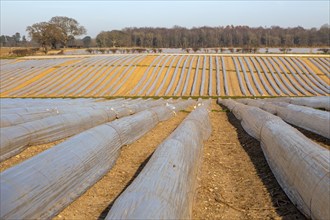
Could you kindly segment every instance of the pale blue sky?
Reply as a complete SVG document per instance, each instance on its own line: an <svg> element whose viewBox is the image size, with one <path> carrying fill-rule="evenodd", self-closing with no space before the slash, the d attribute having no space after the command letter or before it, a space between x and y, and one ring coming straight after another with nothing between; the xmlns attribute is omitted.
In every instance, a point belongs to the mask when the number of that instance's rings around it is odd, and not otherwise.
<svg viewBox="0 0 330 220"><path fill-rule="evenodd" d="M43 21L47 21L54 16L65 16L74 18L82 25L86 27L88 35L95 37L100 31L105 30L120 29L126 27L143 27L147 26L156 27L170 27L177 25L190 28L194 26L205 26L246 25L254 27L277 25L283 27L287 27L302 26L306 28L317 27L329 22L329 1L251 1L76 1L29 1L1 0L1 34L12 35L16 32L20 32L22 36L26 34L25 30L27 26Z"/></svg>

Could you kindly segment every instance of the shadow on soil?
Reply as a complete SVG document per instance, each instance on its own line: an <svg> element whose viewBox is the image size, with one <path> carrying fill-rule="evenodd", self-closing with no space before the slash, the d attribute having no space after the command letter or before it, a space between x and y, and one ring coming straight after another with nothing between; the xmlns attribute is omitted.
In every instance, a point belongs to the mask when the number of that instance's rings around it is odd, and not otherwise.
<svg viewBox="0 0 330 220"><path fill-rule="evenodd" d="M237 130L237 136L239 141L241 145L249 156L260 178L267 189L270 195L272 200L273 206L278 214L281 218L286 220L293 219L307 219L297 209L294 205L289 199L281 188L273 174L265 158L259 141L247 134L241 125L239 120L229 111L227 111L228 120ZM222 109L227 109L225 106L221 105Z"/></svg>
<svg viewBox="0 0 330 220"><path fill-rule="evenodd" d="M112 201L110 203L102 212L98 218L97 220L104 220L106 217L108 213L112 207L114 203L117 199L127 188L134 180L140 173L148 162L153 154L153 152L139 167L132 178L129 181L124 188L116 198Z"/></svg>

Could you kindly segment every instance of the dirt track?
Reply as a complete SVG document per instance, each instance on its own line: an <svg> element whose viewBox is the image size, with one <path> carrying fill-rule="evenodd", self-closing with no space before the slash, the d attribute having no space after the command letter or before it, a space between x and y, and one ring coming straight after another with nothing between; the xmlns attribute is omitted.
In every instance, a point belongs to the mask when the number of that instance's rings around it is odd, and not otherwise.
<svg viewBox="0 0 330 220"><path fill-rule="evenodd" d="M213 103L212 110L210 116L213 131L209 140L205 142L203 155L204 155L201 169L199 175L199 186L197 190L193 212L193 219L305 219L303 215L297 210L282 190L273 175L266 161L258 141L247 134L233 114Z"/></svg>

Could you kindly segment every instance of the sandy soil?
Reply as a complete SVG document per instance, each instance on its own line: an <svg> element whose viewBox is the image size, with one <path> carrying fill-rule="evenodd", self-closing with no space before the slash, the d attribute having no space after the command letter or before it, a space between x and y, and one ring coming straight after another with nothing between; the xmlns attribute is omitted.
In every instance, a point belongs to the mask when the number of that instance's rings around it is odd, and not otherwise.
<svg viewBox="0 0 330 220"><path fill-rule="evenodd" d="M280 187L272 173L265 159L258 141L251 137L244 131L239 122L232 113L225 112L213 102L212 110L210 115L213 131L209 140L205 143L202 164L198 179L199 185L195 199L195 205L193 209L193 219L305 219L289 200Z"/></svg>

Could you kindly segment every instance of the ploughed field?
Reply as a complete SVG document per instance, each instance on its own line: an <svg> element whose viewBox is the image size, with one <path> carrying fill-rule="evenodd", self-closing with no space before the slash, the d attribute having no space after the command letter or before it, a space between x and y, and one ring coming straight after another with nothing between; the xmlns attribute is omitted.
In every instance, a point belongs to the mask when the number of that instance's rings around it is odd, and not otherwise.
<svg viewBox="0 0 330 220"><path fill-rule="evenodd" d="M330 142L330 104L328 96L309 97L250 99L167 99L117 98L113 99L95 98L42 98L2 98L0 108L1 112L0 145L0 219L7 219L220 219L330 219Z"/></svg>
<svg viewBox="0 0 330 220"><path fill-rule="evenodd" d="M29 58L25 58L13 60L1 60L0 97L101 97L120 96L124 97L143 96L165 96L169 97L196 96L316 96L329 94L330 75L329 71L330 65L330 58L324 55L304 56L294 55L192 55L169 54L153 55L145 54L118 55L68 56Z"/></svg>

